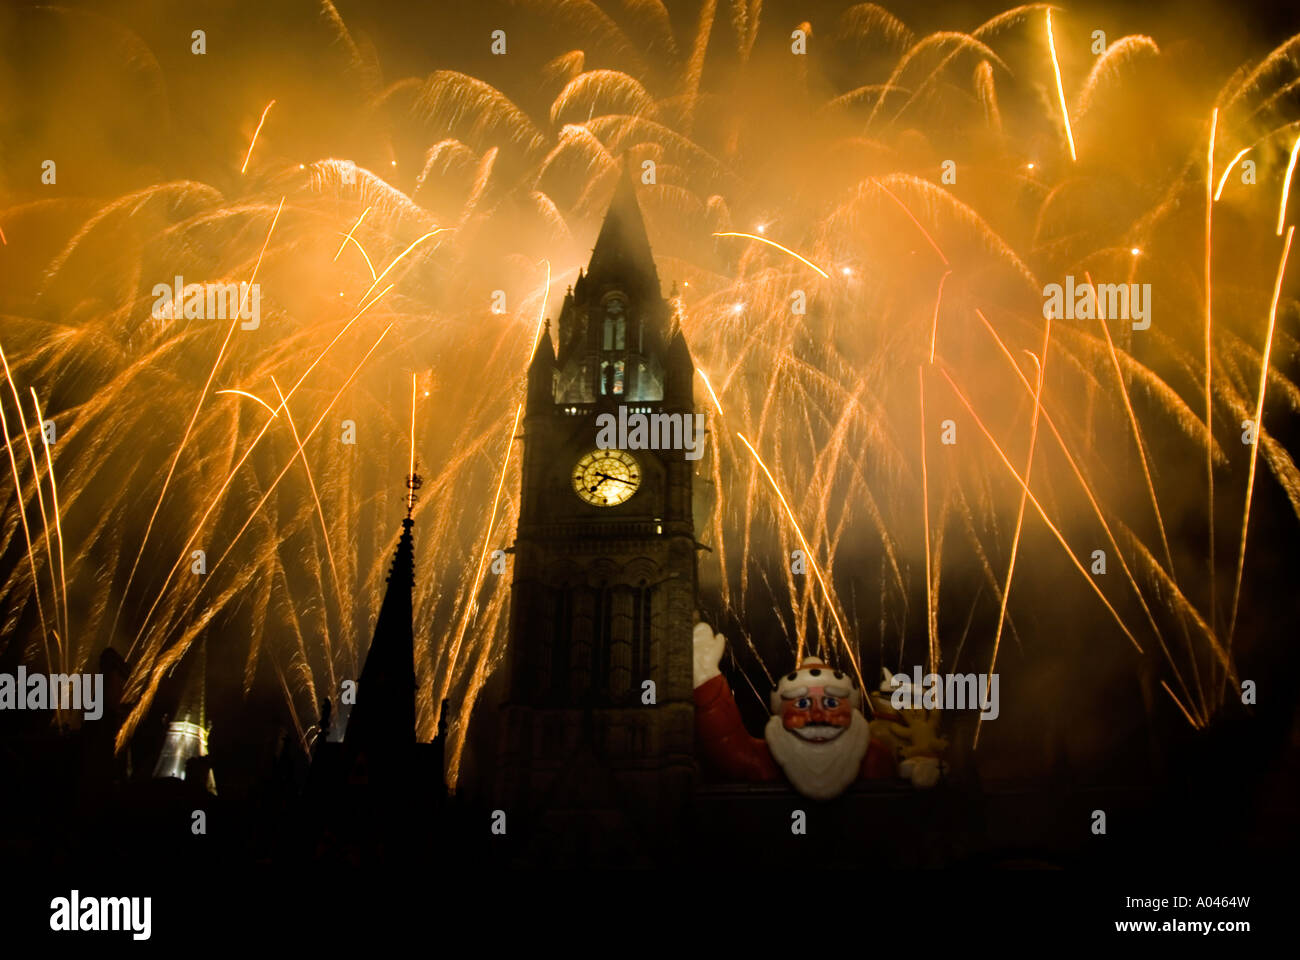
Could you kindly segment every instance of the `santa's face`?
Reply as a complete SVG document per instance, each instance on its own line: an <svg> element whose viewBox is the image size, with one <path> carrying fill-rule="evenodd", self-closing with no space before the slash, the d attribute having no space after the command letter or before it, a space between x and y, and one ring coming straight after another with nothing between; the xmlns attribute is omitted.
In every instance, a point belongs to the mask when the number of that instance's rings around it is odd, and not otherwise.
<svg viewBox="0 0 1300 960"><path fill-rule="evenodd" d="M803 740L815 743L827 742L838 737L849 727L852 720L852 706L848 697L841 697L827 691L824 686L808 687L803 691L794 691L797 695L783 701L782 724L786 730Z"/></svg>
<svg viewBox="0 0 1300 960"><path fill-rule="evenodd" d="M782 698L781 710L770 717L763 736L772 756L795 788L804 795L819 799L829 799L838 795L861 774L863 760L870 742L870 725L861 712L851 706L851 690L836 688L831 693L820 687L782 691L791 696Z"/></svg>

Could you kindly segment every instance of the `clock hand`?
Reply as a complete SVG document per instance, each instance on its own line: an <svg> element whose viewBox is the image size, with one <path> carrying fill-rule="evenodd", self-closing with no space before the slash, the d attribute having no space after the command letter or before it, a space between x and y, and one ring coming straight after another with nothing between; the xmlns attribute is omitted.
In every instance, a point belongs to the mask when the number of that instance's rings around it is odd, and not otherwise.
<svg viewBox="0 0 1300 960"><path fill-rule="evenodd" d="M602 482L605 480L611 480L615 482L623 483L625 485L631 486L632 484L626 480L601 473L597 472L596 475L603 478Z"/></svg>

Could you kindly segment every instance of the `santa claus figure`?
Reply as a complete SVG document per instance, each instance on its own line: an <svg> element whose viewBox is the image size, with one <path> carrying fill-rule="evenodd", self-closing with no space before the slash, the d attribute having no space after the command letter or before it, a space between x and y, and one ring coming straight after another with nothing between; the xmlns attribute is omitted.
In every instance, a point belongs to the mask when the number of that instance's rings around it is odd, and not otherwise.
<svg viewBox="0 0 1300 960"><path fill-rule="evenodd" d="M801 794L816 799L833 799L859 778L893 777L896 773L893 749L872 738L871 726L862 712L862 693L854 678L814 657L805 658L794 671L783 676L770 698L772 714L760 739L747 733L728 683L718 670L726 639L702 622L696 624L694 634L694 686L697 750L716 771L728 779L751 782L789 781Z"/></svg>

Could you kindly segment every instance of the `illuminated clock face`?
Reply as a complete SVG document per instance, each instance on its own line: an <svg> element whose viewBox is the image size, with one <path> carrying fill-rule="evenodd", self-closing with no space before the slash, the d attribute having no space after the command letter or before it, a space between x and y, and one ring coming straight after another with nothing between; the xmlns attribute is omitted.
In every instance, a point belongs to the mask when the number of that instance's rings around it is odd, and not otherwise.
<svg viewBox="0 0 1300 960"><path fill-rule="evenodd" d="M641 481L641 470L636 460L626 451L615 449L592 451L581 458L576 464L571 474L572 485L577 495L585 501L597 506L613 506L626 502L637 490Z"/></svg>

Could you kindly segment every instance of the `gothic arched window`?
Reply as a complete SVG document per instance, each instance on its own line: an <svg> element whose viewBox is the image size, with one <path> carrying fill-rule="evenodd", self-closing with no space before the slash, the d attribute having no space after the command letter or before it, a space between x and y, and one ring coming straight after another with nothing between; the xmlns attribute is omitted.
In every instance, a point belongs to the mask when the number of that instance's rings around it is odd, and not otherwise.
<svg viewBox="0 0 1300 960"><path fill-rule="evenodd" d="M647 586L644 579L633 593L631 642L632 646L632 672L636 677L649 678L651 671L651 623L653 586Z"/></svg>
<svg viewBox="0 0 1300 960"><path fill-rule="evenodd" d="M607 350L624 350L626 345L626 333L627 319L626 304L620 295L609 296L605 303L602 349Z"/></svg>
<svg viewBox="0 0 1300 960"><path fill-rule="evenodd" d="M601 365L601 374L600 391L601 395L620 395L624 394L625 368L625 363L622 359L615 361L603 361Z"/></svg>
<svg viewBox="0 0 1300 960"><path fill-rule="evenodd" d="M551 589L552 629L550 651L550 662L543 678L547 683L542 693L563 702L569 697L572 662L573 624L573 598L571 590L565 586Z"/></svg>
<svg viewBox="0 0 1300 960"><path fill-rule="evenodd" d="M591 650L590 692L595 703L605 701L609 696L613 611L613 590L606 586L594 587L594 606L592 618L593 624Z"/></svg>

